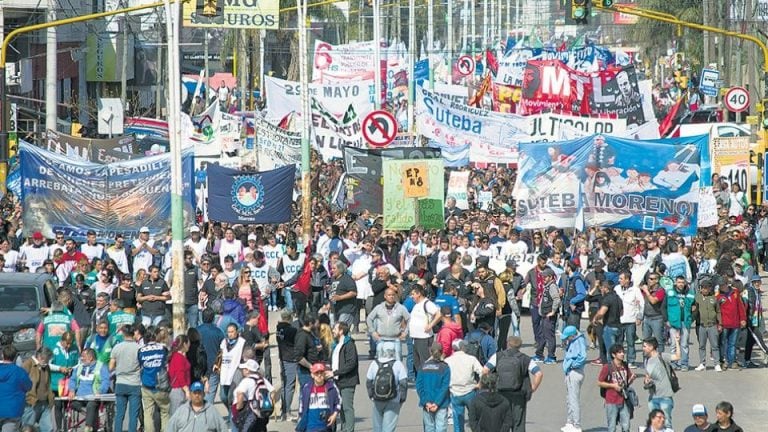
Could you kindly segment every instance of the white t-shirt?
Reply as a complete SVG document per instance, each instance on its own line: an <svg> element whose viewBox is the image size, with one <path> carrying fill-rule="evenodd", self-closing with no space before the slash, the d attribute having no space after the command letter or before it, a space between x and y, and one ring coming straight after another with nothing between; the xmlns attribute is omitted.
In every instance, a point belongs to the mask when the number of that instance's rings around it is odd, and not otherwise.
<svg viewBox="0 0 768 432"><path fill-rule="evenodd" d="M406 271L412 266L414 258L420 255L425 256L429 254L430 250L423 241L418 241L420 243L414 244L409 240L403 244L399 253L402 256L404 256L404 265L401 271Z"/></svg>
<svg viewBox="0 0 768 432"><path fill-rule="evenodd" d="M436 266L436 272L439 273L443 270L449 267L449 256L452 251L444 251L440 250L438 254Z"/></svg>
<svg viewBox="0 0 768 432"><path fill-rule="evenodd" d="M284 254L284 247L278 244L274 246L266 245L263 246L262 250L265 256L265 261L270 267L277 268L280 260Z"/></svg>
<svg viewBox="0 0 768 432"><path fill-rule="evenodd" d="M412 338L417 339L426 339L433 336L432 330L425 332L425 327L434 317L439 311L438 306L433 302L425 298L420 302L414 305L408 325L409 325L409 333Z"/></svg>
<svg viewBox="0 0 768 432"><path fill-rule="evenodd" d="M49 250L48 246L43 245L37 248L33 246L26 246L21 248L21 254L25 257L26 261L26 265L31 273L35 273L38 268L42 266L44 261L48 258Z"/></svg>
<svg viewBox="0 0 768 432"><path fill-rule="evenodd" d="M518 240L517 242L508 241L503 244L502 250L504 255L526 254L528 251L528 247L526 243L522 241Z"/></svg>
<svg viewBox="0 0 768 432"><path fill-rule="evenodd" d="M102 259L104 251L104 246L100 244L90 245L85 243L81 245L81 252L88 257L89 262L92 262L94 258Z"/></svg>
<svg viewBox="0 0 768 432"><path fill-rule="evenodd" d="M149 266L153 264L153 256L149 251L145 249L140 249L142 250L133 257L133 270L135 274L139 269L148 270ZM140 239L135 239L132 244L132 246L135 250L141 248L142 243ZM145 243L150 247L154 247L154 239L150 239Z"/></svg>
<svg viewBox="0 0 768 432"><path fill-rule="evenodd" d="M60 245L55 243L49 247L49 258L52 259L54 255L57 250L62 250L62 252L66 252L65 245Z"/></svg>
<svg viewBox="0 0 768 432"><path fill-rule="evenodd" d="M116 249L112 247L107 248L107 255L113 260L114 260L119 270L123 273L128 273L128 267L126 250L124 248L120 249Z"/></svg>
<svg viewBox="0 0 768 432"><path fill-rule="evenodd" d="M194 252L195 256L195 261L199 263L200 257L205 254L207 246L207 240L201 237L198 242L194 242L191 238L186 240L183 247L188 247Z"/></svg>
<svg viewBox="0 0 768 432"><path fill-rule="evenodd" d="M16 272L16 266L18 261L19 253L12 249L7 252L2 254L5 259L5 264L3 268L3 272Z"/></svg>
<svg viewBox="0 0 768 432"><path fill-rule="evenodd" d="M229 243L226 239L222 239L220 243L219 250L220 265L223 267L225 257L229 256L233 257L234 263L240 262L242 253L242 244L240 240L236 239Z"/></svg>

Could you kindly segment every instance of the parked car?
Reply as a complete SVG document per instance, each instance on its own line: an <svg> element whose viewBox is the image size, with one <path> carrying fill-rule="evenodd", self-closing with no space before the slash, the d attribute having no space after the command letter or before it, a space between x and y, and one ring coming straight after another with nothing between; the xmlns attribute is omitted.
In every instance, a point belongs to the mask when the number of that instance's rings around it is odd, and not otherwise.
<svg viewBox="0 0 768 432"><path fill-rule="evenodd" d="M0 273L0 330L5 340L8 336L12 336L14 346L23 357L31 354L36 350L35 341L36 329L42 318L41 308L50 307L56 296L57 287L51 275L42 273Z"/></svg>

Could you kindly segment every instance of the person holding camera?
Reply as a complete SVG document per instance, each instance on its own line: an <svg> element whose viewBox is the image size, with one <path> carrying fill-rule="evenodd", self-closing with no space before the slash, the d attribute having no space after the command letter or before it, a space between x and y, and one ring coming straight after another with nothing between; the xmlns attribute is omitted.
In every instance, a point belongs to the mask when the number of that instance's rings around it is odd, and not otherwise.
<svg viewBox="0 0 768 432"><path fill-rule="evenodd" d="M630 370L625 360L625 351L622 344L617 343L611 346L609 350L611 358L610 362L603 365L598 377L598 385L601 395L605 401L605 406L608 432L616 432L619 425L621 432L630 432L630 421L631 417L629 404L626 397L626 391L635 379L636 375Z"/></svg>

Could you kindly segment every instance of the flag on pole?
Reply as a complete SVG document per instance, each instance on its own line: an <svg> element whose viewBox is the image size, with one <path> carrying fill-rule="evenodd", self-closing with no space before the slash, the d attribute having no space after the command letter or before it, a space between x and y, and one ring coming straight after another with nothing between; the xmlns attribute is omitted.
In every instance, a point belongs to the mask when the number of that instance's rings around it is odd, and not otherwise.
<svg viewBox="0 0 768 432"><path fill-rule="evenodd" d="M498 62L495 56L489 47L487 50L486 48L486 61L488 68L490 71L494 76L497 74L498 68Z"/></svg>
<svg viewBox="0 0 768 432"><path fill-rule="evenodd" d="M686 112L685 106L687 99L687 95L683 95L672 107L659 126L659 133L661 137L668 135L679 123Z"/></svg>

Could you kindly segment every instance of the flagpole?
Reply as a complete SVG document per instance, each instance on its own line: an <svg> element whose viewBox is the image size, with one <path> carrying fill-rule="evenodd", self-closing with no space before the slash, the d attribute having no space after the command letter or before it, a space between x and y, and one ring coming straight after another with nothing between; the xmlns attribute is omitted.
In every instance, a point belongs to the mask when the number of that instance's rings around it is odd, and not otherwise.
<svg viewBox="0 0 768 432"><path fill-rule="evenodd" d="M373 28L374 50L374 72L375 90L374 105L376 110L380 109L381 105L382 82L381 75L381 28L380 6L381 0L373 0Z"/></svg>
<svg viewBox="0 0 768 432"><path fill-rule="evenodd" d="M309 244L311 237L312 216L311 211L310 158L310 148L309 135L311 124L311 110L309 102L308 66L307 59L308 55L307 46L307 0L297 0L298 12L300 85L303 90L301 93L302 101L301 167L301 190L302 200L301 204L303 245L305 246Z"/></svg>
<svg viewBox="0 0 768 432"><path fill-rule="evenodd" d="M415 129L414 125L415 121L414 114L415 92L414 80L416 56L415 55L416 48L415 33L415 0L409 0L409 48L409 80L408 127L410 137L409 142L413 146Z"/></svg>
<svg viewBox="0 0 768 432"><path fill-rule="evenodd" d="M446 38L447 42L447 46L448 58L451 59L453 58L453 51L454 47L453 40L454 33L453 24L453 0L447 0L447 22L446 20L447 27L447 36Z"/></svg>

